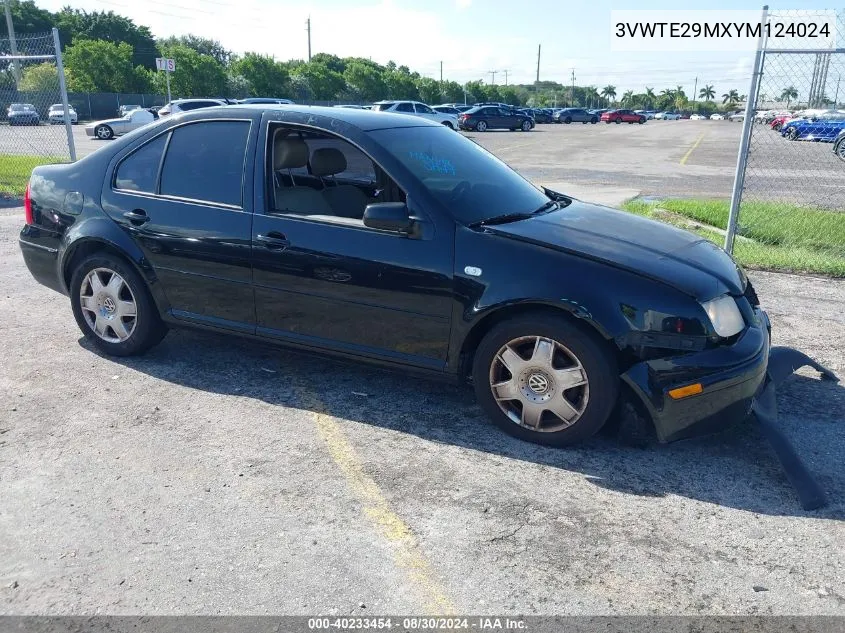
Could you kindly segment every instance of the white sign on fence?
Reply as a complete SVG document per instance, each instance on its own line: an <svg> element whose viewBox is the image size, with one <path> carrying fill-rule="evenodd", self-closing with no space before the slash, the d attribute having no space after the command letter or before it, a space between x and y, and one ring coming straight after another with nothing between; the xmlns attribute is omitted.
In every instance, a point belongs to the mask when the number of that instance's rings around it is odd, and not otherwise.
<svg viewBox="0 0 845 633"><path fill-rule="evenodd" d="M175 60L167 58L156 58L156 62L157 70L163 70L167 72L175 72Z"/></svg>

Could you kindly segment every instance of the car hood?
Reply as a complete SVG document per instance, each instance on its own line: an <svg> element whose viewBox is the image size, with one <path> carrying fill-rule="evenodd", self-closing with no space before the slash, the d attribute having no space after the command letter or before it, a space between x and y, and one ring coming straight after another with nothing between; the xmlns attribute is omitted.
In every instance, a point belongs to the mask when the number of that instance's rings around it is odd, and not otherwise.
<svg viewBox="0 0 845 633"><path fill-rule="evenodd" d="M85 127L95 127L98 125L104 124L109 125L113 125L120 122L126 122L126 120L122 118L113 118L115 119L101 120L90 123Z"/></svg>
<svg viewBox="0 0 845 633"><path fill-rule="evenodd" d="M597 260L663 282L701 301L705 301L726 293L741 295L744 291L746 280L743 272L726 252L711 242L692 233L652 220L606 207L573 200L571 204L557 211L525 220L484 227L490 233Z"/></svg>

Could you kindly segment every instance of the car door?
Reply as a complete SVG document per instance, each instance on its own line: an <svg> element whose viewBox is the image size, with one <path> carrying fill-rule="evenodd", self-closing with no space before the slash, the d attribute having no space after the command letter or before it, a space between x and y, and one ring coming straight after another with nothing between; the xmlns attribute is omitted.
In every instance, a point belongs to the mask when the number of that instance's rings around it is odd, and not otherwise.
<svg viewBox="0 0 845 633"><path fill-rule="evenodd" d="M326 216L318 192L295 192L301 204L274 204L276 174L256 174L256 191L263 192L253 224L253 268L258 334L288 342L339 352L379 358L385 361L442 371L446 363L452 311L452 260L455 230L438 227L423 214L424 230L416 237L365 227L361 218ZM407 202L412 211L420 212L401 189L363 150L330 133L286 125L270 126L266 141L261 144L271 156L264 164L279 164L272 159L277 134L304 134L310 166L318 164L315 151L332 148L344 154L347 172L336 175L341 182L354 182L346 173L353 173L365 186L365 173L379 185L373 202Z"/></svg>
<svg viewBox="0 0 845 633"><path fill-rule="evenodd" d="M432 109L426 105L421 103L415 103L414 105L415 111L417 115L432 121L438 122L439 118L438 114Z"/></svg>
<svg viewBox="0 0 845 633"><path fill-rule="evenodd" d="M254 332L254 301L251 283L251 251L252 197L243 195L245 171L251 174L253 153L246 150L255 143L256 127L250 118L185 121L118 154L112 162L102 196L103 209L140 247L159 280L170 305L170 315L175 318L240 331Z"/></svg>
<svg viewBox="0 0 845 633"><path fill-rule="evenodd" d="M413 104L409 102L401 102L396 105L394 112L409 115L417 115L414 108Z"/></svg>

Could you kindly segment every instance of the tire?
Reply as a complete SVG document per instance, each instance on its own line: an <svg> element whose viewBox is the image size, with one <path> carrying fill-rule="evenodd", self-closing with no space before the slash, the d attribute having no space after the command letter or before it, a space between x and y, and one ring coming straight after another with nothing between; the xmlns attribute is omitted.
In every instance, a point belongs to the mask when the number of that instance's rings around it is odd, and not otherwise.
<svg viewBox="0 0 845 633"><path fill-rule="evenodd" d="M91 256L82 261L73 272L70 285L70 294L73 313L78 325L87 339L105 354L116 356L129 356L141 354L160 342L167 332L167 327L162 321L145 283L138 273L122 259L106 253L99 253ZM93 287L91 274L96 274L103 289L99 292ZM130 304L134 304L134 317L129 309ZM103 328L99 334L94 328ZM110 285L117 286L116 292Z"/></svg>
<svg viewBox="0 0 845 633"><path fill-rule="evenodd" d="M113 131L108 125L103 124L96 127L94 131L94 135L101 140L109 140L114 136Z"/></svg>
<svg viewBox="0 0 845 633"><path fill-rule="evenodd" d="M592 124L594 124L598 123L598 118L594 117L590 120L591 125Z"/></svg>
<svg viewBox="0 0 845 633"><path fill-rule="evenodd" d="M799 134L795 127L791 127L787 129L786 135L788 139L792 141L797 141Z"/></svg>
<svg viewBox="0 0 845 633"><path fill-rule="evenodd" d="M640 124L644 124L645 122L645 118L643 117L641 117L638 122Z"/></svg>
<svg viewBox="0 0 845 633"><path fill-rule="evenodd" d="M564 121L565 124L571 124L572 122L572 118L570 117L566 117Z"/></svg>
<svg viewBox="0 0 845 633"><path fill-rule="evenodd" d="M524 132L529 132L532 128L531 122L526 120L522 123L521 130Z"/></svg>
<svg viewBox="0 0 845 633"><path fill-rule="evenodd" d="M484 132L486 131L488 127L486 122L482 120L478 121L475 127L476 131L480 132Z"/></svg>
<svg viewBox="0 0 845 633"><path fill-rule="evenodd" d="M605 121L606 124L610 124L612 122L609 119Z"/></svg>
<svg viewBox="0 0 845 633"><path fill-rule="evenodd" d="M615 121L616 124L620 124L622 121L622 119L620 118L616 118Z"/></svg>
<svg viewBox="0 0 845 633"><path fill-rule="evenodd" d="M572 323L561 317L545 314L530 314L503 321L486 334L476 350L473 363L473 382L478 402L494 423L507 433L524 440L551 446L566 446L582 441L599 431L612 412L619 394L619 377L615 359L601 339L581 325ZM501 397L503 393L513 394L535 404L527 411L540 412L537 417L522 418L522 400ZM562 368L570 370L560 377L573 381L581 381L586 375L586 383L562 388L554 373ZM507 369L502 354L504 349L510 349L513 355L505 353L511 364L522 366L512 372ZM569 423L543 405L557 407L573 418ZM552 363L546 365L540 360L532 367L533 359L551 351ZM494 394L493 384L499 385L499 400ZM530 428L536 419L541 430ZM565 399L568 406L562 405L560 399Z"/></svg>
<svg viewBox="0 0 845 633"><path fill-rule="evenodd" d="M835 144L834 148L834 152L840 160L845 161L845 142L840 141Z"/></svg>
<svg viewBox="0 0 845 633"><path fill-rule="evenodd" d="M450 129L454 130L456 128L448 121L444 121L442 124Z"/></svg>
<svg viewBox="0 0 845 633"><path fill-rule="evenodd" d="M782 124L780 123L776 123L772 128L773 130L779 132L782 128Z"/></svg>

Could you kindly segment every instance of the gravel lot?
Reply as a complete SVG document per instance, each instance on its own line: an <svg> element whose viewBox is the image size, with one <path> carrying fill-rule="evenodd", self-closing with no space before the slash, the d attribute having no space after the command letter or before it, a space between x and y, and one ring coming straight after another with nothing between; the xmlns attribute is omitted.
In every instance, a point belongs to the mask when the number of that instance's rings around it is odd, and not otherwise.
<svg viewBox="0 0 845 633"><path fill-rule="evenodd" d="M640 450L623 448L604 436L572 451L545 449L511 439L488 424L467 390L201 333L173 332L147 356L134 359L104 359L83 343L65 298L33 282L16 246L22 210L0 210L0 339L5 358L0 371L0 606L5 614L266 613L306 614L463 613L532 614L845 614L845 435L842 422L845 389L807 372L789 379L779 395L782 425L831 497L829 508L804 513L770 452L750 424L711 438ZM845 372L845 283L823 279L754 272L753 279L773 319L775 344L797 346L841 374ZM521 143L582 130L563 126L531 135L489 134L484 143ZM667 124L594 130L598 134L649 134Z"/></svg>

